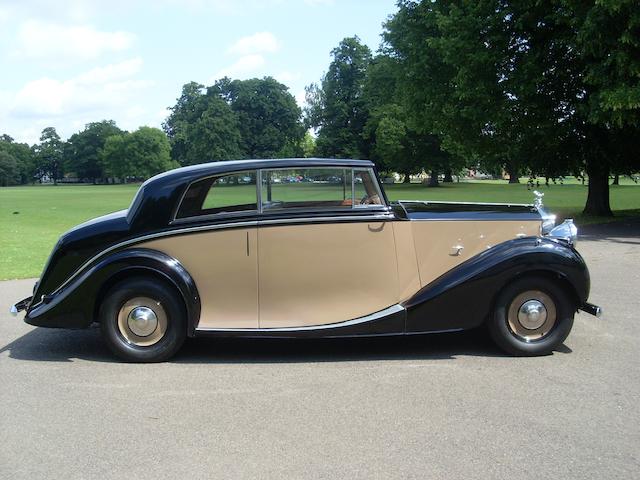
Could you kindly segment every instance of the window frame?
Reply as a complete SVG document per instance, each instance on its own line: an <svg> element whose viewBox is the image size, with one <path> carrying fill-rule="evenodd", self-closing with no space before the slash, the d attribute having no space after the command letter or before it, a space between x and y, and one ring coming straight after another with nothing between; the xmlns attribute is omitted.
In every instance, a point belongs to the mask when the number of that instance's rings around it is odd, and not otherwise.
<svg viewBox="0 0 640 480"><path fill-rule="evenodd" d="M259 213L261 208L260 201L260 191L259 187L260 171L259 169L244 170L232 171L205 176L192 181L186 187L176 205L170 224L179 223L183 223L220 218L233 217L245 217L254 216ZM185 197L190 188L195 184L213 178L220 178L228 176L239 175L243 173L255 173L256 209L234 211L230 212L220 212L197 215L193 215L186 217L177 217ZM203 199L203 204L212 187L213 181Z"/></svg>
<svg viewBox="0 0 640 480"><path fill-rule="evenodd" d="M239 217L255 217L265 215L281 215L286 212L297 213L305 212L314 213L322 212L347 213L378 211L388 211L389 207L385 196L382 191L378 177L373 167L367 167L332 165L315 165L311 166L261 168L245 170L232 171L205 176L192 181L187 185L175 207L170 224L188 223L219 219ZM351 206L331 207L322 206L318 207L311 206L268 210L263 210L262 184L264 172L282 170L297 169L327 169L334 168L351 172ZM241 174L244 172L249 173L256 172L256 209L238 211L234 212L222 212L178 218L177 215L187 193L193 184L209 179ZM359 171L368 172L376 192L380 200L381 204L355 204L355 174Z"/></svg>

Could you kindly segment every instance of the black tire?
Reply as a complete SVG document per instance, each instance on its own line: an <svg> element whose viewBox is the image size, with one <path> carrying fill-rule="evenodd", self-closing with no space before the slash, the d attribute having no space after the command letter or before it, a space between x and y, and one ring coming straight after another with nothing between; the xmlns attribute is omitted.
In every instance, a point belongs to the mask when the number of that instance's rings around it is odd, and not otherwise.
<svg viewBox="0 0 640 480"><path fill-rule="evenodd" d="M122 281L110 289L101 304L99 314L102 334L105 341L115 355L128 362L162 362L172 357L181 348L186 336L186 318L184 304L178 294L168 285L161 281L154 279L142 277L136 277ZM158 331L159 323L153 333L154 337L160 337L152 345L145 345L143 340L148 337L136 337L131 330L127 330L119 321L119 314L131 308L130 304L140 298L152 299L155 303L149 307L157 309L158 318L162 318L162 329ZM139 343L144 345L137 344L135 339L141 339ZM132 338L127 340L127 334Z"/></svg>
<svg viewBox="0 0 640 480"><path fill-rule="evenodd" d="M506 286L497 297L492 316L488 319L487 326L490 334L495 343L504 351L515 356L536 356L549 354L560 346L568 336L572 328L575 311L575 306L566 290L557 282L542 276L532 276L521 278ZM530 296L534 300L540 301L545 307L545 315L555 309L555 322L550 326L541 326L539 331L531 330L536 335L522 335L528 332L524 326L519 324L512 328L515 321L513 312L518 310L521 302ZM538 291L537 295L530 294ZM549 328L545 333L544 328ZM509 317L511 311L511 323Z"/></svg>

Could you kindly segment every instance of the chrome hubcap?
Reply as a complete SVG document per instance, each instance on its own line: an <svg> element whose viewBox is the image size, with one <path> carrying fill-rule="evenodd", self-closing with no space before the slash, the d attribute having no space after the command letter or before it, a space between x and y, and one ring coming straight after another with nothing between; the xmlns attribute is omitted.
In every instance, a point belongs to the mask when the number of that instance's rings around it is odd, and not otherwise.
<svg viewBox="0 0 640 480"><path fill-rule="evenodd" d="M507 313L508 327L514 335L523 341L528 342L541 339L547 335L553 328L556 322L556 309L555 304L552 298L544 292L537 290L524 291L512 300Z"/></svg>
<svg viewBox="0 0 640 480"><path fill-rule="evenodd" d="M129 300L122 305L119 311L117 320L119 332L126 341L130 344L138 346L149 346L153 345L162 339L166 332L168 323L166 313L161 303L149 297L136 297Z"/></svg>
<svg viewBox="0 0 640 480"><path fill-rule="evenodd" d="M152 334L158 326L158 320L156 315L153 310L147 307L141 306L135 308L129 313L127 321L130 330L136 335L142 337L146 337Z"/></svg>
<svg viewBox="0 0 640 480"><path fill-rule="evenodd" d="M543 303L538 300L529 300L523 303L518 312L518 321L523 327L529 330L534 330L541 327L547 319L547 311Z"/></svg>

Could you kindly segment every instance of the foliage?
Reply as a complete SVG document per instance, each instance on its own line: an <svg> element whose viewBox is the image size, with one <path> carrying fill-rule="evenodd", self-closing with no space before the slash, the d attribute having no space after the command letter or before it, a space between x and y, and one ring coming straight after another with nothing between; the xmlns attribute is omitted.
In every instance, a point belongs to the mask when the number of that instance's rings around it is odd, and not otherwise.
<svg viewBox="0 0 640 480"><path fill-rule="evenodd" d="M36 174L36 161L34 153L28 144L15 142L14 139L7 135L0 135L0 152L5 152L15 160L18 172L17 181L13 176L15 183L25 184L31 181L33 181ZM12 184L10 181L6 184Z"/></svg>
<svg viewBox="0 0 640 480"><path fill-rule="evenodd" d="M257 78L246 80L231 80L226 77L216 82L209 90L213 93L218 93L230 106L237 118L240 133L243 156L249 158L271 158L279 156L301 156L302 152L297 148L304 135L304 130L300 121L301 111L297 104L295 98L288 92L288 87L271 77Z"/></svg>
<svg viewBox="0 0 640 480"><path fill-rule="evenodd" d="M84 130L74 134L68 139L65 145L65 169L69 172L73 172L76 177L80 179L89 179L95 183L97 179L105 177L103 165L100 161L100 155L105 143L110 136L123 134L121 129L117 127L115 121L111 120L102 120L104 121L90 123L85 126Z"/></svg>
<svg viewBox="0 0 640 480"><path fill-rule="evenodd" d="M316 144L316 150L319 156L343 158L369 158L369 144L362 135L368 116L368 112L363 95L367 69L371 60L371 51L367 46L362 44L357 36L343 39L331 53L332 59L328 71L321 80L321 85L309 85L306 90L307 107L305 113L307 124L318 129Z"/></svg>
<svg viewBox="0 0 640 480"><path fill-rule="evenodd" d="M621 163L637 169L639 158L632 150L621 151L619 139L635 135L640 103L636 102L640 53L637 31L640 8L639 3L622 0L589 4L576 1L506 1L461 2L400 0L398 12L387 22L384 36L387 50L399 61L408 120L418 129L439 136L446 150L468 158L477 158L488 171L500 165L515 178L525 168L533 174L555 176L573 170L586 170L589 175L589 195L584 212L602 215L610 214L607 179L611 170L619 171Z"/></svg>
<svg viewBox="0 0 640 480"><path fill-rule="evenodd" d="M46 127L42 132L40 139L40 143L33 146L36 157L38 177L42 180L45 176L53 180L54 184L57 184L57 180L62 176L63 152L63 144L54 127Z"/></svg>
<svg viewBox="0 0 640 480"><path fill-rule="evenodd" d="M185 85L179 98L164 126L171 143L172 158L183 165L187 165L212 161L245 158L267 158L281 155L294 156L302 155L299 145L304 133L300 120L301 111L286 86L269 77L261 79L239 80L221 79L208 89L194 82Z"/></svg>
<svg viewBox="0 0 640 480"><path fill-rule="evenodd" d="M147 178L178 166L170 157L170 147L168 138L160 129L148 127L141 127L132 133L124 132L118 135L113 135L107 138L100 156L100 161L105 171L110 176L124 179L131 178Z"/></svg>
<svg viewBox="0 0 640 480"><path fill-rule="evenodd" d="M18 164L15 158L10 154L4 151L0 151L0 186L5 186L14 185L18 183L20 179L20 174Z"/></svg>

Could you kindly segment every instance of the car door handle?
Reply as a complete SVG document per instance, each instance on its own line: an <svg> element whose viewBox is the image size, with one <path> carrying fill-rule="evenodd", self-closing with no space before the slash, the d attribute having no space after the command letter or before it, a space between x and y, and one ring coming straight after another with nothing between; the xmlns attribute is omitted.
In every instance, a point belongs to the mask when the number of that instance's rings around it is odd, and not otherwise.
<svg viewBox="0 0 640 480"><path fill-rule="evenodd" d="M451 246L451 251L449 255L452 256L459 256L464 248L464 246L460 245L456 245L452 247Z"/></svg>

